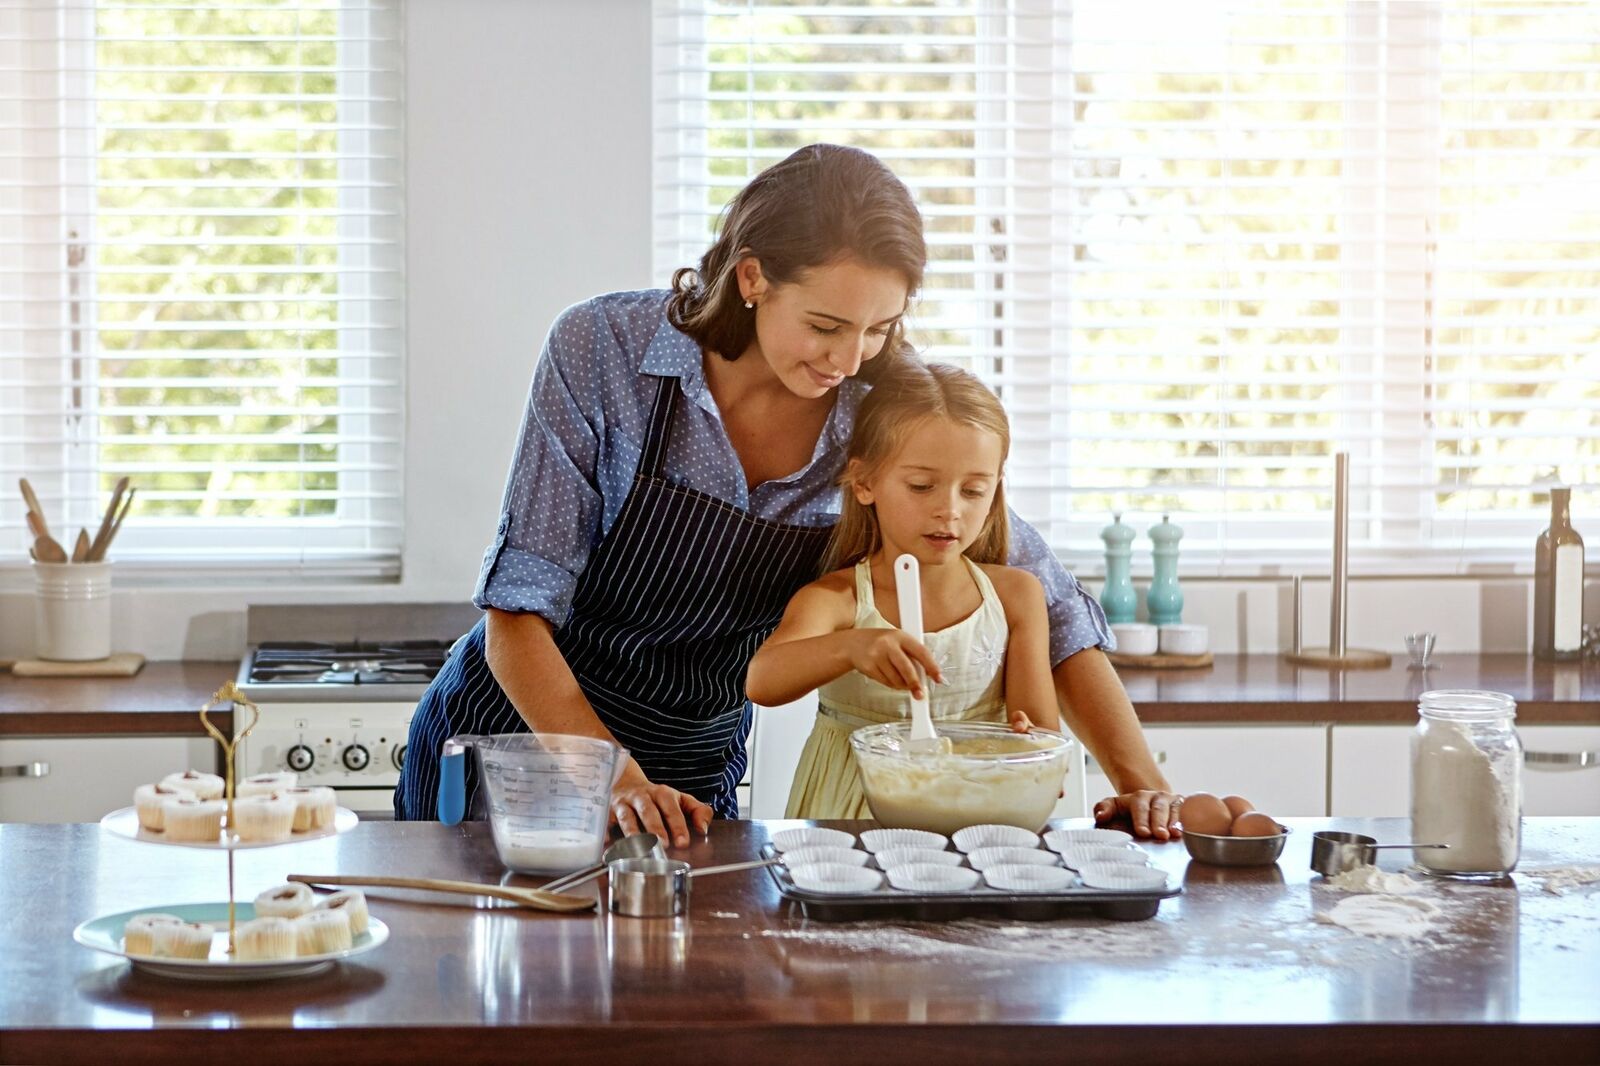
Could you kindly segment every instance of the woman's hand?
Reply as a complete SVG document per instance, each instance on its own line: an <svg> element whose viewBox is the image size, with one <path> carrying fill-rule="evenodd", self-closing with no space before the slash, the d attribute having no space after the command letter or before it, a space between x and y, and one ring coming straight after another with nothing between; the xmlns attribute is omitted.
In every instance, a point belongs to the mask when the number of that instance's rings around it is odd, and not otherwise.
<svg viewBox="0 0 1600 1066"><path fill-rule="evenodd" d="M612 791L611 818L625 835L643 831L652 833L675 847L686 847L690 841L690 832L705 835L714 816L713 808L690 795L666 785L651 783L634 763Z"/></svg>
<svg viewBox="0 0 1600 1066"><path fill-rule="evenodd" d="M1095 804L1093 811L1096 825L1120 824L1131 829L1135 837L1152 837L1158 841L1181 838L1181 830L1177 825L1182 797L1170 792L1143 789L1106 798Z"/></svg>
<svg viewBox="0 0 1600 1066"><path fill-rule="evenodd" d="M903 630L897 629L852 629L841 634L849 641L848 650L851 668L888 687L911 692L916 698L926 698L917 669L919 664L931 680L942 684L944 680L938 664L926 647Z"/></svg>

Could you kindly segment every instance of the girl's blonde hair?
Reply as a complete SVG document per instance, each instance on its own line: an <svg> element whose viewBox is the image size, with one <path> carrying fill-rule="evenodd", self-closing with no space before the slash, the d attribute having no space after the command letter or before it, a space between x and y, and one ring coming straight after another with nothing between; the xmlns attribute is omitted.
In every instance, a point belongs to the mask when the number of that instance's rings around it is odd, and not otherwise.
<svg viewBox="0 0 1600 1066"><path fill-rule="evenodd" d="M918 422L935 417L993 432L1001 443L1001 469L1009 452L1009 422L999 399L974 374L946 364L925 363L913 357L901 360L873 386L857 413L840 483L843 488L840 520L835 525L824 560L823 573L853 565L880 548L882 539L874 507L859 503L854 492L856 485L875 476L898 451ZM1009 530L1003 483L998 483L984 527L964 554L978 563L1005 563L1009 549Z"/></svg>

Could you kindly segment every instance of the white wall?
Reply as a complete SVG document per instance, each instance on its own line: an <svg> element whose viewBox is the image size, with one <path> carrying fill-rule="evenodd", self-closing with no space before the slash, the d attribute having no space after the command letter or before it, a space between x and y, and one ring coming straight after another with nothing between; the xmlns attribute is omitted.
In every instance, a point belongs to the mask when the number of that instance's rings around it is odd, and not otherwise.
<svg viewBox="0 0 1600 1066"><path fill-rule="evenodd" d="M482 553L494 529L503 483L531 374L545 331L561 308L598 292L649 286L651 213L650 4L645 0L411 0L406 4L407 210L407 374L406 525L401 582L384 584L122 587L114 595L114 647L158 658L236 659L243 650L244 607L252 602L468 600ZM33 654L31 573L21 568L0 589L0 659Z"/></svg>

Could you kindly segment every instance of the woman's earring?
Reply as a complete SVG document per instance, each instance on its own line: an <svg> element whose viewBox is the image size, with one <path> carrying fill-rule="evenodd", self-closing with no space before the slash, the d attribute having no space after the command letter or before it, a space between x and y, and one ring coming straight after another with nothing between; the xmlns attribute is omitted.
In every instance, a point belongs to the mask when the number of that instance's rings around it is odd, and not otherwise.
<svg viewBox="0 0 1600 1066"><path fill-rule="evenodd" d="M755 306L751 300L745 299L743 306L747 309L753 309Z"/></svg>

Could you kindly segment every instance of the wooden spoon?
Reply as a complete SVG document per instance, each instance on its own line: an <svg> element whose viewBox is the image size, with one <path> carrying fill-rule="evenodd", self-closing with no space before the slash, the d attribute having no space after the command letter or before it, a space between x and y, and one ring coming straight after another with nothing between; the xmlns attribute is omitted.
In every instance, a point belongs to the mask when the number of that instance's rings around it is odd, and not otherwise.
<svg viewBox="0 0 1600 1066"><path fill-rule="evenodd" d="M311 885L342 885L414 889L497 898L535 909L563 912L571 912L595 908L597 902L594 898L548 892L536 889L450 880L399 877L290 874L286 880Z"/></svg>
<svg viewBox="0 0 1600 1066"><path fill-rule="evenodd" d="M86 561L90 547L90 542L86 530L81 528L71 557L71 562L78 563Z"/></svg>
<svg viewBox="0 0 1600 1066"><path fill-rule="evenodd" d="M34 553L38 561L49 563L68 563L68 557L63 547L50 536L42 518L36 511L29 510L26 517L30 529L35 535Z"/></svg>

